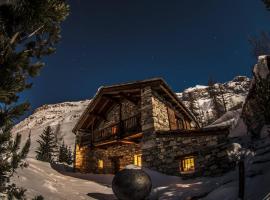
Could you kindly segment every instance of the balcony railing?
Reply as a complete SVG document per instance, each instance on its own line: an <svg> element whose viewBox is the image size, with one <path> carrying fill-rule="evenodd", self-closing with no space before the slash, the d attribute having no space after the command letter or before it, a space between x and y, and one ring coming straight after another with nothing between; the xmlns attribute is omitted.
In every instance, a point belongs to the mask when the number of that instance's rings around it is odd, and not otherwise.
<svg viewBox="0 0 270 200"><path fill-rule="evenodd" d="M129 136L135 133L137 133L141 131L141 117L139 113L138 115L136 115L124 120L122 120L119 122L111 125L103 129L94 131L93 138L93 143L97 143L103 141L119 139Z"/></svg>

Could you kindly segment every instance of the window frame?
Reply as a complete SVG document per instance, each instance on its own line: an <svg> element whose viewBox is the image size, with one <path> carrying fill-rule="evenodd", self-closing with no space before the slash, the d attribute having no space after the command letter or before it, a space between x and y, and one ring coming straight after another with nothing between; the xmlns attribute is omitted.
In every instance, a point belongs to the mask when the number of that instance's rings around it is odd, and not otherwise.
<svg viewBox="0 0 270 200"><path fill-rule="evenodd" d="M104 169L104 161L102 159L98 159L98 169Z"/></svg>
<svg viewBox="0 0 270 200"><path fill-rule="evenodd" d="M190 156L185 156L180 159L179 164L179 170L181 174L192 174L196 172L196 156L194 155L188 155ZM192 169L188 169L187 171L186 167L187 169L189 164L190 165L192 166ZM189 161L193 160L192 161L192 162ZM190 162L187 162L188 161Z"/></svg>
<svg viewBox="0 0 270 200"><path fill-rule="evenodd" d="M134 154L133 159L133 164L137 166L142 167L142 154Z"/></svg>

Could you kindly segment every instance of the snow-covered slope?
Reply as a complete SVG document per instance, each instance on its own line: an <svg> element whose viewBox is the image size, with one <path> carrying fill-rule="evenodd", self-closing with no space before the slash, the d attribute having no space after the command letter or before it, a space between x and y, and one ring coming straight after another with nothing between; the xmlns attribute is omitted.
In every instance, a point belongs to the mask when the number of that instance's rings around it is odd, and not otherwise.
<svg viewBox="0 0 270 200"><path fill-rule="evenodd" d="M213 119L213 104L208 92L208 86L197 85L197 86L184 90L182 93L177 93L178 96L189 109L190 103L190 97L189 93L191 93L195 101L194 113L198 118L202 118L201 120L204 125L208 123L206 121ZM221 84L222 83L217 83L214 85L216 90L218 91L220 85L223 86L224 99L226 103L226 107L228 111L231 110L235 110L241 108L244 101L247 95L250 85L251 80L247 77L243 76L237 76L231 81ZM221 101L220 96L219 99Z"/></svg>
<svg viewBox="0 0 270 200"><path fill-rule="evenodd" d="M33 114L28 117L15 126L12 130L13 134L20 133L22 136L22 141L25 141L29 134L31 134L31 146L29 154L29 157L35 157L35 152L37 145L37 140L42 132L46 126L50 126L54 129L58 136L58 137L63 139L66 144L73 147L74 146L75 138L74 134L72 133L72 129L83 111L86 107L89 104L90 100L84 100L86 101L71 102L67 102L56 104L48 105L44 105L36 109Z"/></svg>
<svg viewBox="0 0 270 200"><path fill-rule="evenodd" d="M112 179L112 175L94 175L89 178L89 176L76 177L82 174L72 173L72 176L67 173L66 175L62 174L64 172L59 172L51 168L50 164L45 162L38 161L34 159L28 159L29 167L24 169L23 170L19 169L16 175L12 178L16 183L19 186L23 187L28 190L26 191L27 199L31 199L37 195L41 195L47 200L76 200L97 199L116 200L110 187L109 187L102 183L110 183ZM90 178L93 181L89 181ZM103 182L99 181L102 180Z"/></svg>

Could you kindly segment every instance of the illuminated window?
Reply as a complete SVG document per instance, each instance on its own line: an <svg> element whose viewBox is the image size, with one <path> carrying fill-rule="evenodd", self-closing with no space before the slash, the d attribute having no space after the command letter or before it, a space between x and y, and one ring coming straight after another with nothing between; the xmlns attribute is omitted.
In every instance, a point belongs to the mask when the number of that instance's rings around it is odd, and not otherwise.
<svg viewBox="0 0 270 200"><path fill-rule="evenodd" d="M189 156L191 157L186 157L181 160L179 164L181 174L182 173L193 173L195 170L195 160L194 156Z"/></svg>
<svg viewBox="0 0 270 200"><path fill-rule="evenodd" d="M142 155L140 154L136 154L138 155L134 155L134 165L140 166L141 168L142 164Z"/></svg>
<svg viewBox="0 0 270 200"><path fill-rule="evenodd" d="M103 160L98 160L98 167L99 169L103 169L104 165Z"/></svg>
<svg viewBox="0 0 270 200"><path fill-rule="evenodd" d="M117 126L113 126L111 129L112 133L112 135L115 135L117 132Z"/></svg>

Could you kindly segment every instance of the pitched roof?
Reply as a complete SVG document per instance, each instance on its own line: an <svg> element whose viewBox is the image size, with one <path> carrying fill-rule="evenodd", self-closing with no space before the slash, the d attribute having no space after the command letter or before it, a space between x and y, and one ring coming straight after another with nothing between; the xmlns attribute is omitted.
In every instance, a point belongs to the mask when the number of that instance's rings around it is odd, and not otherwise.
<svg viewBox="0 0 270 200"><path fill-rule="evenodd" d="M189 116L198 126L198 123L196 119L193 115L184 105L177 96L168 85L163 78L151 78L153 79L148 79L140 81L131 82L119 84L108 86L103 86L99 88L96 94L83 113L76 124L72 131L75 133L78 131L87 119L88 118L90 113L95 113L95 116L99 114L96 108L97 108L99 104L99 111L102 104L102 98L111 96L124 95L128 98L129 97L125 95L125 92L128 92L134 99L138 94L140 97L140 91L143 87L147 86L151 86L153 89L158 90L161 92L170 99L170 101L183 110L187 116ZM105 106L107 105L101 107L103 107L103 109L109 108ZM103 106L104 104L104 100L103 100Z"/></svg>

